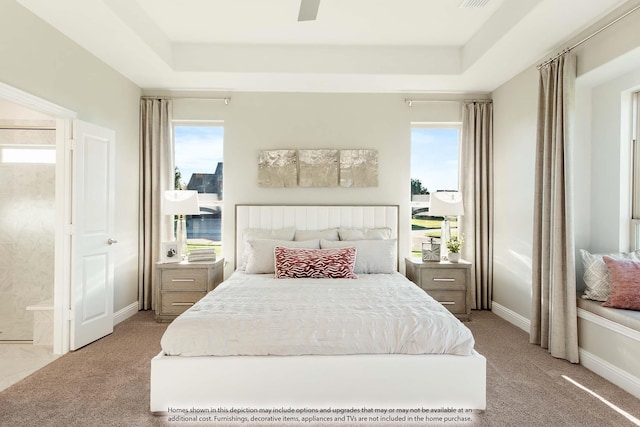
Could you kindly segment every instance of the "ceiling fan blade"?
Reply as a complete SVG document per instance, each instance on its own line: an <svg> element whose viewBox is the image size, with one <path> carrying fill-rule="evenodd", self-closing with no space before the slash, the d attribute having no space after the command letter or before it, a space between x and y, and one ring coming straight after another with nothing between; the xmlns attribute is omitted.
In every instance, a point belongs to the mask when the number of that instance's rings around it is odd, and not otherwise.
<svg viewBox="0 0 640 427"><path fill-rule="evenodd" d="M301 0L300 8L299 10L298 21L308 21L315 20L317 16L320 0Z"/></svg>

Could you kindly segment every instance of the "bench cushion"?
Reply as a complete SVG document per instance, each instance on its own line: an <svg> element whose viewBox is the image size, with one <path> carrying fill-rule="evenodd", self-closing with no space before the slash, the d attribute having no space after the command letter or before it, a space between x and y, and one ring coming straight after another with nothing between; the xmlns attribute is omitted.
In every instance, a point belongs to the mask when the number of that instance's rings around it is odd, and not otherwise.
<svg viewBox="0 0 640 427"><path fill-rule="evenodd" d="M585 299L579 293L577 300L577 306L580 308L607 319L640 332L640 311L626 310L613 308L603 307L601 302Z"/></svg>

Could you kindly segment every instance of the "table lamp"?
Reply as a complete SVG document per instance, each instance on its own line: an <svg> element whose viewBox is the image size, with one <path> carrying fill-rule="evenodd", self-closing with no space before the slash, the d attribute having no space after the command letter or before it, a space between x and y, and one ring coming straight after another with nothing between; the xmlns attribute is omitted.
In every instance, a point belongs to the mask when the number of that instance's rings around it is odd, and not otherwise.
<svg viewBox="0 0 640 427"><path fill-rule="evenodd" d="M166 215L178 216L175 229L175 236L178 246L178 259L183 259L187 254L187 244L186 215L200 215L197 191L189 190L168 190L164 192L163 209L163 213Z"/></svg>
<svg viewBox="0 0 640 427"><path fill-rule="evenodd" d="M439 191L431 194L430 200L429 215L432 216L442 216L443 220L441 226L441 243L442 241L441 256L444 258L447 254L446 243L450 237L450 224L449 217L456 217L464 214L464 210L462 197L462 193L457 191Z"/></svg>

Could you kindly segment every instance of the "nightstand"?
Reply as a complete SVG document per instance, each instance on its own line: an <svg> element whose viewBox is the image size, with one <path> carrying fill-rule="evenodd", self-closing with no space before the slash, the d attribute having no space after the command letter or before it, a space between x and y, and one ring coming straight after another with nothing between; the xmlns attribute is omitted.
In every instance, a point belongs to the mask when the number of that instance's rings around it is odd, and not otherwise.
<svg viewBox="0 0 640 427"><path fill-rule="evenodd" d="M471 263L461 260L457 264L446 261L436 262L424 262L416 258L405 258L406 277L419 286L461 320L471 320Z"/></svg>
<svg viewBox="0 0 640 427"><path fill-rule="evenodd" d="M156 263L158 285L156 290L155 311L155 317L157 322L170 322L194 304L223 281L223 273L224 259L219 259L215 261L203 262Z"/></svg>

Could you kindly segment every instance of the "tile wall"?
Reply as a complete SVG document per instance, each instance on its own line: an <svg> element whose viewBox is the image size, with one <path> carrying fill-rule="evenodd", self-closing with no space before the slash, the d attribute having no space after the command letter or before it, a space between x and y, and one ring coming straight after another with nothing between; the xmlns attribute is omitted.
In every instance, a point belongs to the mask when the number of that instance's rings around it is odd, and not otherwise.
<svg viewBox="0 0 640 427"><path fill-rule="evenodd" d="M0 341L33 340L34 311L26 311L26 307L53 298L54 271L55 217L55 164L5 163L0 160ZM55 130L25 130L3 129L7 127L37 125L55 126L55 122L12 121L0 119L0 148L15 145L28 144L55 145Z"/></svg>

